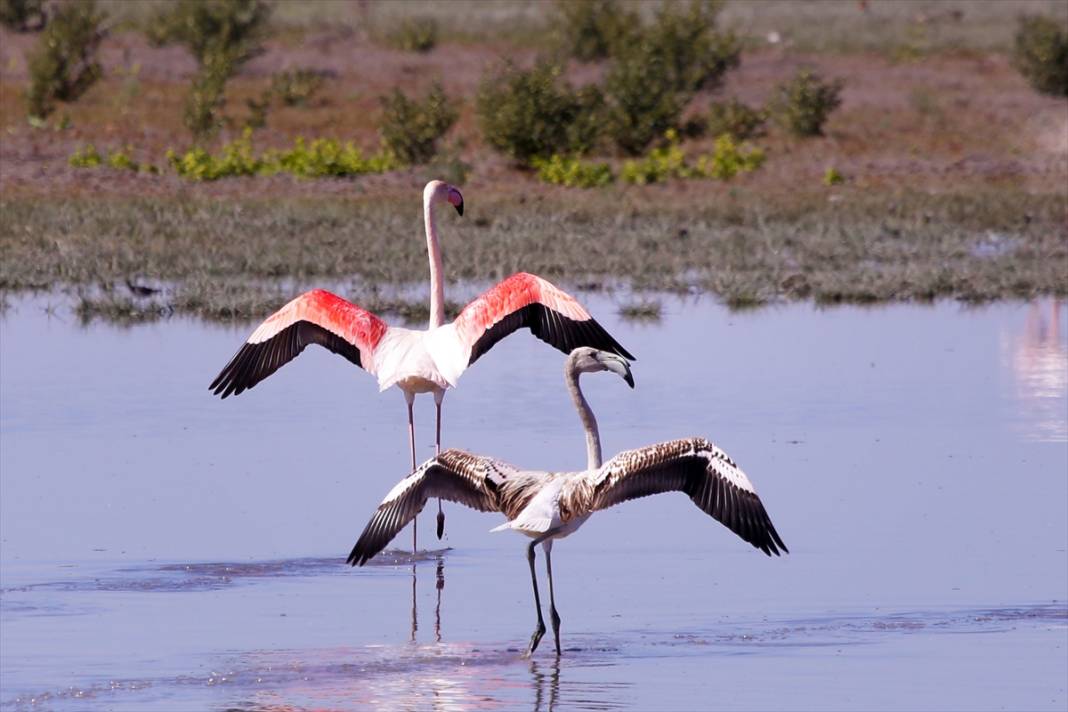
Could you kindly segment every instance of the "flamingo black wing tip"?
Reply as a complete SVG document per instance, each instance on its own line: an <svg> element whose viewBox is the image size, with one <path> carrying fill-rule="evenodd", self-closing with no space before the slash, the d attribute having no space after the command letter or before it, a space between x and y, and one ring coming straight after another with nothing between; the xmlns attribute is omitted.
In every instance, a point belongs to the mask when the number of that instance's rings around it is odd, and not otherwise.
<svg viewBox="0 0 1068 712"><path fill-rule="evenodd" d="M588 321L593 330L594 338L594 342L601 340L603 345L595 343L587 344L603 350L612 352L632 362L638 360L626 349L595 319L590 317Z"/></svg>
<svg viewBox="0 0 1068 712"><path fill-rule="evenodd" d="M632 362L638 360L632 354L610 336L609 337L612 342L614 351L620 356Z"/></svg>
<svg viewBox="0 0 1068 712"><path fill-rule="evenodd" d="M365 546L361 546L363 543L362 538L354 547L347 558L346 563L353 567L361 567L367 563L377 552L369 552Z"/></svg>

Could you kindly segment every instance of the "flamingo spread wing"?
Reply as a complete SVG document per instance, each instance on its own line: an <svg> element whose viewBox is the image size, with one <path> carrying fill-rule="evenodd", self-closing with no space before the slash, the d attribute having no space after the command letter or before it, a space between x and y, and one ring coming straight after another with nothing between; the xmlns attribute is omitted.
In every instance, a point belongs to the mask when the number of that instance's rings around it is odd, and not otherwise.
<svg viewBox="0 0 1068 712"><path fill-rule="evenodd" d="M389 327L377 316L325 290L317 289L305 293L294 299L262 323L251 335L232 359L222 370L208 388L224 399L231 394L238 394L254 386L294 358L309 344L319 344L371 373L375 372L373 351Z"/></svg>
<svg viewBox="0 0 1068 712"><path fill-rule="evenodd" d="M502 468L512 468L487 458L451 448L425 463L413 473L402 480L389 492L368 523L347 559L350 565L361 566L379 552L420 512L430 497L437 497L461 504L479 511L488 512L498 510L497 495L488 476Z"/></svg>
<svg viewBox="0 0 1068 712"><path fill-rule="evenodd" d="M673 491L683 492L702 510L726 526L744 540L768 555L788 552L748 477L726 453L712 443L702 438L690 438L664 442L638 449L622 452L604 464L602 468L562 497L562 506L572 511L597 511L637 498Z"/></svg>
<svg viewBox="0 0 1068 712"><path fill-rule="evenodd" d="M563 352L568 353L578 346L587 346L615 353L630 360L636 359L597 323L578 301L546 280L528 273L517 273L499 283L466 306L454 322L456 335L465 354L464 367L471 365L499 341L518 329L526 327L537 337Z"/></svg>

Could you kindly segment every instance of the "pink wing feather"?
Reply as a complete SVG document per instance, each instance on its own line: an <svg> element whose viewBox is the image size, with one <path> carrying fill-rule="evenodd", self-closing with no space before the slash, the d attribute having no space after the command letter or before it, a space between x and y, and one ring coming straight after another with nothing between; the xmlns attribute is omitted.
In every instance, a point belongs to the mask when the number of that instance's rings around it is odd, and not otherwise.
<svg viewBox="0 0 1068 712"><path fill-rule="evenodd" d="M567 354L578 346L587 346L616 353L630 360L635 358L598 324L578 301L546 280L528 273L517 273L499 283L466 306L454 322L457 337L467 354L467 365L471 364L500 340L520 328L529 328L535 336Z"/></svg>
<svg viewBox="0 0 1068 712"><path fill-rule="evenodd" d="M208 388L225 399L231 393L236 395L254 386L294 358L309 344L318 344L374 374L374 350L389 327L377 316L325 290L317 289L300 295L268 318L258 327Z"/></svg>

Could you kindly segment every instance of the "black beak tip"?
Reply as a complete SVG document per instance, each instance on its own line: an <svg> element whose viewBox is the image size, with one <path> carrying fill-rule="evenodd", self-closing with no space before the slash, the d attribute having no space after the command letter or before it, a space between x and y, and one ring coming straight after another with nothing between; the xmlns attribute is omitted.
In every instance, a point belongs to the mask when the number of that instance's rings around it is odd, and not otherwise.
<svg viewBox="0 0 1068 712"><path fill-rule="evenodd" d="M464 205L462 201L457 205L455 207L456 210L460 216L463 216L464 212Z"/></svg>

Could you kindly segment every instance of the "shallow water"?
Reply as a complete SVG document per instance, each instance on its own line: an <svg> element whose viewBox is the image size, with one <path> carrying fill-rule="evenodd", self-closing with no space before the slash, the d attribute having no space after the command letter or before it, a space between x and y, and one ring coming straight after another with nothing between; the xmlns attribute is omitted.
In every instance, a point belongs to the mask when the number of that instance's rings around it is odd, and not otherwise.
<svg viewBox="0 0 1068 712"><path fill-rule="evenodd" d="M678 496L656 497L602 512L553 551L565 656L556 661L548 634L532 661L520 657L535 622L522 538L486 532L501 519L447 505L446 541L433 540L433 516L423 513L420 544L433 549L413 563L402 554L353 571L342 561L375 506L406 468L405 410L399 392L377 393L372 378L326 352L310 350L255 390L220 403L206 386L248 332L179 320L132 328L79 326L63 312L44 314L45 299L16 300L0 321L0 701L4 709L121 710L389 708L406 709L1066 709L1068 697L1068 312L1048 302L963 309L956 305L819 310L803 305L732 314L709 302L669 302L661 324L620 323L609 301L590 297L591 310L637 357L634 392L609 373L587 376L583 383L600 423L606 454L672 437L705 434L740 462L754 482L792 554L769 560ZM445 400L445 443L535 467L575 469L585 462L583 438L561 382L562 357L526 335L515 335L479 362ZM420 452L432 454L433 401L416 404ZM409 546L407 529L393 544Z"/></svg>

